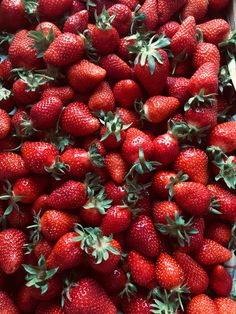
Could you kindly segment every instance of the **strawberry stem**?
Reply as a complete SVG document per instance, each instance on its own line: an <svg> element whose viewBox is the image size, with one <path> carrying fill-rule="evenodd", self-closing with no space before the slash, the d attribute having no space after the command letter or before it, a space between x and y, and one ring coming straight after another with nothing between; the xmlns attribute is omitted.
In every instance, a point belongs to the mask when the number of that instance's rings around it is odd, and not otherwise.
<svg viewBox="0 0 236 314"><path fill-rule="evenodd" d="M89 204L88 205L84 205L83 208L88 209L92 208L96 208L102 215L105 215L106 214L106 210L110 208L113 201L113 200L106 199L105 189L103 188L96 194L94 194L94 190L92 190L90 194L88 196L89 200Z"/></svg>
<svg viewBox="0 0 236 314"><path fill-rule="evenodd" d="M34 30L29 32L31 33L27 36L35 42L30 46L33 47L37 52L37 56L38 58L42 58L44 54L52 42L54 41L55 37L54 32L52 26L46 36L40 24L40 29L41 30L37 31Z"/></svg>
<svg viewBox="0 0 236 314"><path fill-rule="evenodd" d="M120 293L119 296L121 296L123 298L125 296L127 297L128 301L130 301L133 295L137 293L137 287L132 283L131 279L131 275L128 271L126 274L126 276L127 280L124 288Z"/></svg>

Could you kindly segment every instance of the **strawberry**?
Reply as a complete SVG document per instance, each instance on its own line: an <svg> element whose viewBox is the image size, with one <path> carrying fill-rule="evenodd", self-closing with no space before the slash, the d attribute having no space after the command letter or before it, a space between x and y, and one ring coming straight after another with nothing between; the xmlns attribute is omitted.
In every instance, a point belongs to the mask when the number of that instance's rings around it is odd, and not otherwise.
<svg viewBox="0 0 236 314"><path fill-rule="evenodd" d="M173 221L175 218L176 212L179 216L182 215L182 211L178 205L174 202L170 201L162 201L160 202L155 202L153 205L153 211L152 216L153 214L153 219L154 223L161 224L166 224L167 222L167 217L171 218Z"/></svg>
<svg viewBox="0 0 236 314"><path fill-rule="evenodd" d="M69 295L71 297L65 299L65 304L64 308L65 314L71 314L82 313L83 311L87 311L87 313L91 313L103 314L105 308L107 314L116 314L116 308L111 301L103 289L94 279L87 277L79 280L78 283L71 287Z"/></svg>
<svg viewBox="0 0 236 314"><path fill-rule="evenodd" d="M113 80L122 80L131 78L132 72L131 73L131 68L119 57L115 54L110 54L101 58L99 65L104 69L105 69L107 74L107 78Z"/></svg>
<svg viewBox="0 0 236 314"><path fill-rule="evenodd" d="M192 16L188 16L183 22L179 28L179 29L172 38L171 43L171 49L174 55L176 56L183 52L184 50L187 54L191 55L195 50L197 45L196 36L196 25L195 18Z"/></svg>
<svg viewBox="0 0 236 314"><path fill-rule="evenodd" d="M58 37L61 33L60 29L53 23L45 21L40 23L36 26L35 31L39 31L42 30L43 34L46 36L48 36L52 28L55 37Z"/></svg>
<svg viewBox="0 0 236 314"><path fill-rule="evenodd" d="M210 239L215 241L223 246L228 247L228 245L231 239L231 227L229 223L222 222L216 221L211 221L210 224L208 224L206 228L205 233L206 238Z"/></svg>
<svg viewBox="0 0 236 314"><path fill-rule="evenodd" d="M142 96L142 92L140 86L135 81L130 79L125 79L127 80L122 80L116 83L113 88L113 93L116 103L121 107L130 109L133 107L135 100L139 100Z"/></svg>
<svg viewBox="0 0 236 314"><path fill-rule="evenodd" d="M86 189L83 183L82 183L78 181L68 180L60 186L52 191L52 193L48 196L47 201L48 206L52 207L53 208L68 210L72 210L80 208L85 202L86 198Z"/></svg>
<svg viewBox="0 0 236 314"><path fill-rule="evenodd" d="M108 82L104 81L97 86L91 95L89 99L88 106L90 110L94 112L102 110L106 112L115 110L115 101L114 96L112 92L112 90Z"/></svg>
<svg viewBox="0 0 236 314"><path fill-rule="evenodd" d="M144 117L149 121L153 123L159 123L163 121L168 119L170 116L176 112L180 105L180 103L178 99L174 97L158 96L153 96L146 101L143 107L144 113Z"/></svg>
<svg viewBox="0 0 236 314"><path fill-rule="evenodd" d="M132 12L130 8L126 5L117 3L110 7L107 11L110 16L116 15L115 16L115 17L111 24L118 32L121 37L125 36L129 33L132 21Z"/></svg>
<svg viewBox="0 0 236 314"><path fill-rule="evenodd" d="M144 19L144 24L146 31L151 31L156 29L158 21L158 4L156 0L145 0L143 4L139 10L138 11L138 15L143 14L145 18Z"/></svg>
<svg viewBox="0 0 236 314"><path fill-rule="evenodd" d="M198 21L202 21L205 17L207 13L208 7L208 1L206 0L188 0L181 13L182 18L184 18L184 19L190 16L192 16L196 19L197 23Z"/></svg>
<svg viewBox="0 0 236 314"><path fill-rule="evenodd" d="M232 289L232 278L226 270L222 265L215 265L211 272L210 279L210 286L213 291L219 296L223 297L227 297L230 293Z"/></svg>
<svg viewBox="0 0 236 314"><path fill-rule="evenodd" d="M86 10L82 10L70 16L66 21L63 27L63 32L65 33L66 32L77 34L82 33L87 29L88 23L88 17L89 19L88 11Z"/></svg>
<svg viewBox="0 0 236 314"><path fill-rule="evenodd" d="M143 287L151 287L151 286L155 281L155 267L154 263L150 260L144 257L140 254L135 251L130 251L128 255L128 264L132 278L133 282Z"/></svg>
<svg viewBox="0 0 236 314"><path fill-rule="evenodd" d="M56 243L47 259L46 263L48 268L51 269L58 267L60 271L67 269L71 269L71 268L79 266L83 261L84 257L84 254L80 247L80 246L77 242L73 241L77 234L74 232L68 232L70 233L65 233Z"/></svg>
<svg viewBox="0 0 236 314"><path fill-rule="evenodd" d="M18 229L23 230L30 224L32 223L32 216L29 210L29 206L23 205L24 204L19 204L19 210L16 209L18 208L14 208L7 216L6 213L4 213L7 217L7 221L10 227ZM3 220L5 218L4 215L2 216Z"/></svg>
<svg viewBox="0 0 236 314"><path fill-rule="evenodd" d="M49 64L59 67L71 64L79 60L82 56L84 52L84 44L83 39L79 36L68 32L60 35L52 42L44 54L43 58L46 63Z"/></svg>
<svg viewBox="0 0 236 314"><path fill-rule="evenodd" d="M92 43L93 45L96 49L98 53L102 55L106 55L115 51L116 51L119 45L120 40L119 35L116 29L111 24L114 20L115 19L115 15L110 16L108 12L105 8L104 8L100 16L95 15L96 21L96 25L92 31Z"/></svg>
<svg viewBox="0 0 236 314"><path fill-rule="evenodd" d="M12 228L10 228L0 232L0 265L2 270L7 274L12 274L16 272L20 267L23 261L24 253L23 248L23 244L27 243L26 242L26 236L22 231Z"/></svg>
<svg viewBox="0 0 236 314"><path fill-rule="evenodd" d="M209 145L219 147L223 152L228 153L229 153L235 150L236 146L236 142L234 141L235 137L236 127L236 122L234 121L229 121L231 122L227 122L216 125L212 131L211 131L209 139Z"/></svg>
<svg viewBox="0 0 236 314"><path fill-rule="evenodd" d="M35 314L64 314L64 310L62 308L60 304L54 301L49 301L47 302L43 302L38 305L35 311Z"/></svg>
<svg viewBox="0 0 236 314"><path fill-rule="evenodd" d="M218 314L218 311L216 305L215 305L213 300L208 297L207 295L203 294L199 294L191 299L186 308L186 314L196 314L194 313L203 314Z"/></svg>
<svg viewBox="0 0 236 314"><path fill-rule="evenodd" d="M63 104L60 98L59 98L55 96L50 96L48 97L43 99L31 107L30 116L33 126L37 129L45 129L52 128L56 127L57 122L61 113Z"/></svg>
<svg viewBox="0 0 236 314"><path fill-rule="evenodd" d="M19 105L25 105L34 103L38 101L39 101L40 97L39 89L37 87L33 92L31 89L28 84L21 79L17 79L13 84L13 88L12 90L14 94L14 101Z"/></svg>
<svg viewBox="0 0 236 314"><path fill-rule="evenodd" d="M59 2L56 0L51 1L47 0L39 0L38 7L37 12L38 10L38 14L47 20L53 20L58 18L68 11L69 11L72 6L73 0L63 0Z"/></svg>
<svg viewBox="0 0 236 314"><path fill-rule="evenodd" d="M171 171L158 171L153 175L152 185L154 192L161 198L168 199L169 193L168 187L166 186L170 183L170 179L176 177L177 174L175 172Z"/></svg>
<svg viewBox="0 0 236 314"><path fill-rule="evenodd" d="M60 123L63 130L64 131L69 134L75 136L83 136L92 134L98 130L100 125L98 119L92 116L87 106L87 105L84 104L80 102L73 102L68 105L64 110L62 114Z"/></svg>
<svg viewBox="0 0 236 314"><path fill-rule="evenodd" d="M34 214L38 214L39 212L43 213L46 209L47 208L46 201L48 196L47 194L43 194L39 197L38 197L32 205L31 210L31 212L34 216Z"/></svg>
<svg viewBox="0 0 236 314"><path fill-rule="evenodd" d="M107 211L102 220L100 227L103 233L103 234L108 236L111 234L119 233L127 230L131 222L131 213L129 209L125 206L121 206L117 205L119 206L113 206L107 210Z"/></svg>
<svg viewBox="0 0 236 314"><path fill-rule="evenodd" d="M107 194L107 198L113 200L113 205L120 205L122 204L122 200L126 193L124 187L124 185L118 185L116 184L112 181L108 181L105 185L105 193Z"/></svg>
<svg viewBox="0 0 236 314"><path fill-rule="evenodd" d="M0 305L2 313L3 314L18 314L20 313L19 310L12 299L8 294L7 292L1 291L0 292Z"/></svg>
<svg viewBox="0 0 236 314"><path fill-rule="evenodd" d="M0 139L2 139L6 138L10 130L11 119L10 118L8 114L5 110L1 109L0 110L0 127L1 125L0 134Z"/></svg>
<svg viewBox="0 0 236 314"><path fill-rule="evenodd" d="M138 0L118 0L117 2L124 5L128 6L130 9L130 10L134 11L137 6L139 2Z"/></svg>
<svg viewBox="0 0 236 314"><path fill-rule="evenodd" d="M12 65L9 59L8 58L4 60L1 60L0 63L0 77L1 77L3 81L10 81L8 80L12 77L11 76Z"/></svg>
<svg viewBox="0 0 236 314"><path fill-rule="evenodd" d="M126 239L128 244L130 248L135 250L146 257L155 257L159 254L160 248L160 244L158 238L158 236L155 230L155 228L151 220L148 216L140 215L133 220L129 228Z"/></svg>
<svg viewBox="0 0 236 314"><path fill-rule="evenodd" d="M190 96L188 89L189 81L190 80L183 77L168 77L167 79L166 88L169 96L174 97L176 97L180 102L182 104L186 103Z"/></svg>
<svg viewBox="0 0 236 314"><path fill-rule="evenodd" d="M216 242L212 240L208 239L204 239L202 246L195 254L195 258L200 264L205 265L213 265L226 262L227 261L232 257L232 253L227 249Z"/></svg>
<svg viewBox="0 0 236 314"><path fill-rule="evenodd" d="M31 46L34 44L34 41L28 37L31 33L28 31L23 29L16 34L9 48L9 59L12 64L13 68L25 68L27 69L40 68L42 64L40 59L37 58L37 53L35 49Z"/></svg>
<svg viewBox="0 0 236 314"><path fill-rule="evenodd" d="M41 97L43 98L41 99L47 98L51 96L52 97L56 97L60 98L63 103L67 103L71 102L74 97L74 93L73 89L69 86L61 86L57 87L49 87L44 90Z"/></svg>
<svg viewBox="0 0 236 314"><path fill-rule="evenodd" d="M176 12L180 10L187 1L185 0L179 0L171 2L167 0L159 0L158 3L158 16L159 24L163 24L170 20L170 19Z"/></svg>
<svg viewBox="0 0 236 314"><path fill-rule="evenodd" d="M73 88L77 91L82 93L86 93L93 89L96 86L101 82L103 81L106 75L106 71L102 68L99 66L92 63L87 60L81 60L80 62L75 64L70 67L67 73L67 77L68 81L72 88Z"/></svg>
<svg viewBox="0 0 236 314"><path fill-rule="evenodd" d="M21 286L18 291L16 298L16 302L19 309L24 313L34 313L36 308L38 304L38 300L33 299L31 293L31 288L26 286Z"/></svg>
<svg viewBox="0 0 236 314"><path fill-rule="evenodd" d="M229 0L222 0L224 1L216 0L209 0L209 8L214 11L219 11L225 9L230 2Z"/></svg>
<svg viewBox="0 0 236 314"><path fill-rule="evenodd" d="M159 36L160 35L163 33L164 33L166 37L171 39L179 29L180 25L178 22L174 21L170 21L168 22L167 22L159 28L158 28L157 32Z"/></svg>
<svg viewBox="0 0 236 314"><path fill-rule="evenodd" d="M34 254L38 260L42 255L47 259L51 252L53 248L54 244L55 243L50 242L43 238L41 238L34 247Z"/></svg>
<svg viewBox="0 0 236 314"><path fill-rule="evenodd" d="M230 26L225 20L221 19L213 19L211 20L206 22L198 25L197 27L201 30L203 37L204 41L210 43L217 45L225 40L228 36L230 32Z"/></svg>
<svg viewBox="0 0 236 314"><path fill-rule="evenodd" d="M118 184L122 184L124 181L124 179L128 169L127 170L127 165L119 153L110 153L106 155L105 162L106 169L107 169L110 176L113 181Z"/></svg>
<svg viewBox="0 0 236 314"><path fill-rule="evenodd" d="M138 292L139 293L134 294L131 299L129 298L125 298L122 303L123 308L125 313L128 314L133 314L137 313L142 314L150 314L151 312L152 307L151 306L151 300L148 299L147 296L142 293Z"/></svg>
<svg viewBox="0 0 236 314"><path fill-rule="evenodd" d="M236 310L236 301L232 300L234 299L226 298L217 298L213 300L218 310L218 314L229 314Z"/></svg>
<svg viewBox="0 0 236 314"><path fill-rule="evenodd" d="M116 111L119 113L120 118L123 123L123 124L128 125L132 125L134 128L139 126L140 124L139 114L134 111L133 110L120 107L117 107Z"/></svg>
<svg viewBox="0 0 236 314"><path fill-rule="evenodd" d="M110 294L111 293L120 293L125 287L127 280L126 275L123 269L121 268L117 268L110 273L111 274L106 274L105 278L104 279L104 275L101 274L98 278L99 278L99 282L103 285L104 289Z"/></svg>
<svg viewBox="0 0 236 314"><path fill-rule="evenodd" d="M206 186L209 178L208 163L208 158L205 152L202 150L195 148L188 148L181 151L175 161L174 168L177 173L180 171L188 175L190 180L194 182L200 183Z"/></svg>
<svg viewBox="0 0 236 314"><path fill-rule="evenodd" d="M184 272L180 265L179 265L175 259L168 254L166 253L161 253L157 260L156 265L156 278L160 286L162 287L170 290L181 286L184 282Z"/></svg>
<svg viewBox="0 0 236 314"><path fill-rule="evenodd" d="M234 222L236 217L235 200L235 195L233 194L229 191L216 184L209 184L207 187L213 197L215 197L218 201L221 214L221 218L224 219Z"/></svg>
<svg viewBox="0 0 236 314"><path fill-rule="evenodd" d="M203 88L205 95L217 93L218 89L218 84L217 69L216 65L210 62L207 62L202 65L194 74L191 78L189 82L189 91L193 96L200 93L200 92Z"/></svg>
<svg viewBox="0 0 236 314"><path fill-rule="evenodd" d="M199 43L196 48L193 57L193 61L192 59L193 66L196 70L201 67L204 63L210 62L215 64L219 69L220 65L220 54L219 50L216 45L209 43Z"/></svg>
<svg viewBox="0 0 236 314"><path fill-rule="evenodd" d="M27 165L23 158L19 155L15 153L11 152L1 152L0 155L0 179L4 181L5 180L14 180L19 178L28 174L29 170Z"/></svg>
<svg viewBox="0 0 236 314"><path fill-rule="evenodd" d="M188 288L191 294L196 295L200 294L205 292L208 286L209 282L209 280L207 272L192 258L188 255L184 253L176 251L173 255L175 259L182 268L184 272L184 281Z"/></svg>

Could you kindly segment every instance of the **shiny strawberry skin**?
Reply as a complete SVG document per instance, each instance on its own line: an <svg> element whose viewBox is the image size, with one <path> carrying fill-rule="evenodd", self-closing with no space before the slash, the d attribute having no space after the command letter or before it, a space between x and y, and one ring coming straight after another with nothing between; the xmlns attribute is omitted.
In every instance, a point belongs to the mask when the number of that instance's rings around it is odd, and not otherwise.
<svg viewBox="0 0 236 314"><path fill-rule="evenodd" d="M162 224L166 224L167 222L166 217L168 216L172 219L174 220L175 219L175 215L177 212L180 217L182 215L182 211L180 207L174 202L170 201L164 201L158 202L158 201L153 203L153 210L152 214L154 223Z"/></svg>
<svg viewBox="0 0 236 314"><path fill-rule="evenodd" d="M119 80L130 79L132 75L132 73L131 69L127 63L126 63L119 57L115 54L109 54L100 59L99 65L106 70L107 74L107 78L113 80L117 81Z"/></svg>
<svg viewBox="0 0 236 314"><path fill-rule="evenodd" d="M61 0L63 1L57 0L52 0L54 1L46 0L40 0L38 6L38 11L39 15L49 20L54 20L58 18L64 14L65 12L69 11L72 6L73 0Z"/></svg>
<svg viewBox="0 0 236 314"><path fill-rule="evenodd" d="M88 11L86 10L82 10L70 16L66 21L63 27L63 31L64 33L67 32L76 34L81 33L83 33L86 28L87 30L88 22L88 17L89 19Z"/></svg>
<svg viewBox="0 0 236 314"><path fill-rule="evenodd" d="M158 3L158 13L159 23L162 24L163 24L170 20L170 19L186 2L186 0L178 0L174 2L171 2L167 0L159 0Z"/></svg>
<svg viewBox="0 0 236 314"><path fill-rule="evenodd" d="M73 89L69 86L61 86L57 87L49 87L44 90L41 97L44 98L48 98L49 96L56 97L60 98L63 103L67 103L71 102L74 97L74 93Z"/></svg>
<svg viewBox="0 0 236 314"><path fill-rule="evenodd" d="M229 121L231 122L227 122L216 125L214 129L212 131L209 138L209 145L214 146L216 146L223 150L226 154L227 153L234 151L236 148L236 135L235 137L236 131L236 122L234 121Z"/></svg>
<svg viewBox="0 0 236 314"><path fill-rule="evenodd" d="M21 177L26 175L29 171L29 169L24 160L21 156L15 153L11 152L3 152L1 153L0 154L0 179L3 180L13 180Z"/></svg>
<svg viewBox="0 0 236 314"><path fill-rule="evenodd" d="M129 79L125 79L118 82L114 85L113 92L115 99L115 100L119 106L123 107L128 109L133 107L135 101L137 98L137 100L141 98L142 92L140 86L133 80Z"/></svg>
<svg viewBox="0 0 236 314"><path fill-rule="evenodd" d="M215 302L219 314L230 314L233 312L231 311L236 311L236 301L232 299L228 298L218 298L214 299L214 304Z"/></svg>
<svg viewBox="0 0 236 314"><path fill-rule="evenodd" d="M190 94L188 90L189 83L189 79L182 77L168 77L167 79L166 88L169 96L174 97L175 97L179 100L181 104L185 104L190 97Z"/></svg>
<svg viewBox="0 0 236 314"><path fill-rule="evenodd" d="M218 69L220 66L220 59L221 59L219 50L217 46L213 44L209 43L199 43L197 46L193 56L193 61L192 59L193 66L196 70L201 67L204 63L209 62L214 63L217 67Z"/></svg>
<svg viewBox="0 0 236 314"><path fill-rule="evenodd" d="M18 314L20 313L19 310L12 299L11 298L6 292L2 291L0 293L0 305L1 309L4 309L4 312L7 313L14 314Z"/></svg>
<svg viewBox="0 0 236 314"><path fill-rule="evenodd" d="M108 153L105 158L105 165L108 172L112 180L117 184L122 184L124 181L125 176L128 171L128 169L127 164L119 153Z"/></svg>
<svg viewBox="0 0 236 314"><path fill-rule="evenodd" d="M199 294L199 295L194 297L188 304L186 308L186 314L193 314L197 313L202 314L218 314L218 311L216 305L215 305L213 300L208 297L207 295L203 294Z"/></svg>
<svg viewBox="0 0 236 314"><path fill-rule="evenodd" d="M46 36L48 35L51 28L52 28L53 32L56 38L57 37L61 34L61 33L60 29L53 23L45 21L46 22L42 22L36 26L35 30L39 32L41 27L43 32Z"/></svg>
<svg viewBox="0 0 236 314"><path fill-rule="evenodd" d="M115 101L113 93L111 88L108 82L107 81L103 81L97 86L91 95L89 99L88 106L91 111L94 112L102 110L105 112L112 111L115 109Z"/></svg>
<svg viewBox="0 0 236 314"><path fill-rule="evenodd" d="M169 190L165 187L170 183L170 178L172 177L176 177L177 174L175 172L171 171L157 171L154 175L152 181L152 186L153 190L160 198L164 199L168 199L169 194Z"/></svg>
<svg viewBox="0 0 236 314"><path fill-rule="evenodd" d="M104 185L105 189L105 193L107 194L107 198L109 199L113 199L113 205L122 205L122 200L123 198L126 194L126 192L124 188L124 185L118 185L113 182L113 181L109 181Z"/></svg>
<svg viewBox="0 0 236 314"><path fill-rule="evenodd" d="M13 87L14 98L15 102L19 105L25 106L26 105L34 103L40 100L40 92L38 88L34 91L26 91L28 86L27 85L27 84L20 79L17 79L13 84L12 89Z"/></svg>
<svg viewBox="0 0 236 314"><path fill-rule="evenodd" d="M26 15L24 3L22 0L3 0L1 3L1 14L3 17L4 25L6 30L10 32L15 32L19 29L20 29L24 28L28 26L28 22L26 18ZM14 23L11 22L14 21Z"/></svg>
<svg viewBox="0 0 236 314"><path fill-rule="evenodd" d="M117 267L117 268L113 270L110 274L106 274L105 278L103 274L98 274L98 277L99 281L107 292L110 294L111 293L117 293L121 292L124 288L127 281L126 274L122 268Z"/></svg>
<svg viewBox="0 0 236 314"><path fill-rule="evenodd" d="M120 40L119 35L117 31L114 27L111 27L111 29L101 29L97 27L95 27L92 32L92 42L93 46L97 49L97 52L101 55L106 55L114 52L118 49Z"/></svg>
<svg viewBox="0 0 236 314"><path fill-rule="evenodd" d="M138 293L134 295L131 299L132 300L128 300L128 298L125 298L122 302L122 306L126 314L133 314L137 313L142 314L150 314L151 312L152 307L151 306L152 300L148 300L147 296L141 292L138 292Z"/></svg>
<svg viewBox="0 0 236 314"><path fill-rule="evenodd" d="M205 236L210 239L215 241L223 246L227 247L231 239L231 227L229 223L217 221L211 221L207 226L205 232Z"/></svg>

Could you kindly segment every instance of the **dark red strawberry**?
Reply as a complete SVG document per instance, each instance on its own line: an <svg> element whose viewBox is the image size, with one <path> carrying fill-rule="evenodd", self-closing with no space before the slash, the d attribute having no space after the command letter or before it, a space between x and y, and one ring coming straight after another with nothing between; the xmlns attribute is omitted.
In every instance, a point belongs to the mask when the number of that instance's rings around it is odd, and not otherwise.
<svg viewBox="0 0 236 314"><path fill-rule="evenodd" d="M60 1L56 0L51 1L49 0L39 0L38 7L38 11L39 15L46 19L51 20L53 20L58 18L71 9L73 1L74 0L64 0Z"/></svg>
<svg viewBox="0 0 236 314"><path fill-rule="evenodd" d="M87 29L88 23L88 17L89 19L88 11L86 10L82 10L70 16L66 21L63 27L63 31L64 33L67 32L77 34L82 33Z"/></svg>
<svg viewBox="0 0 236 314"><path fill-rule="evenodd" d="M140 86L133 80L128 79L126 80L122 80L118 82L114 85L113 92L116 103L120 106L124 108L133 108L133 107L135 100L139 100L141 98L142 92Z"/></svg>
<svg viewBox="0 0 236 314"><path fill-rule="evenodd" d="M219 296L222 297L228 297L232 289L232 278L225 268L221 265L215 265L211 272L210 279L210 286L213 291Z"/></svg>
<svg viewBox="0 0 236 314"><path fill-rule="evenodd" d="M125 36L129 33L132 21L132 12L128 6L123 4L114 4L114 5L110 7L107 11L110 16L114 15L115 13L115 17L114 19L111 23L112 26L115 27L121 37Z"/></svg>

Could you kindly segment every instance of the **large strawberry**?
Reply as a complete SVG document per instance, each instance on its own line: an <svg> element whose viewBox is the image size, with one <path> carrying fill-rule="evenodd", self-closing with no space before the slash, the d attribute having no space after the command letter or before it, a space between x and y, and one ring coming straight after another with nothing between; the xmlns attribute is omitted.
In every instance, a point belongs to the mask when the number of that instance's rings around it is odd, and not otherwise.
<svg viewBox="0 0 236 314"><path fill-rule="evenodd" d="M0 155L0 179L3 180L14 180L26 175L29 171L29 169L26 163L23 158L19 155L15 153L11 152L1 152Z"/></svg>
<svg viewBox="0 0 236 314"><path fill-rule="evenodd" d="M216 45L210 43L206 43L202 42L204 43L199 43L196 48L193 57L193 61L192 59L193 66L196 70L201 67L204 63L209 62L210 62L214 63L217 67L218 69L220 66L220 59L221 59L219 50Z"/></svg>
<svg viewBox="0 0 236 314"><path fill-rule="evenodd" d="M113 88L113 93L116 103L120 106L124 108L132 108L134 104L135 100L139 100L141 98L142 92L140 86L133 80L128 79L126 80L122 80L116 83Z"/></svg>
<svg viewBox="0 0 236 314"><path fill-rule="evenodd" d="M204 41L210 43L217 45L227 39L228 36L230 32L230 25L223 19L213 19L197 26L201 31L203 36Z"/></svg>
<svg viewBox="0 0 236 314"><path fill-rule="evenodd" d="M68 11L69 11L72 6L73 0L64 0L60 1L56 0L51 1L49 0L39 0L38 3L38 10L37 10L39 15L46 19L53 20L58 18Z"/></svg>
<svg viewBox="0 0 236 314"><path fill-rule="evenodd" d="M113 80L118 80L127 79L131 78L132 74L132 70L131 69L122 59L115 54L111 54L107 55L102 58L101 59L99 64L102 68L106 70L107 74L107 78Z"/></svg>
<svg viewBox="0 0 236 314"><path fill-rule="evenodd" d="M139 10L137 12L137 20L140 18L143 23L145 27L146 31L151 31L155 29L157 25L158 21L158 1L154 0L145 0L143 4ZM143 20L142 18L143 15Z"/></svg>
<svg viewBox="0 0 236 314"><path fill-rule="evenodd" d="M234 121L229 121L231 122L226 122L216 125L214 129L211 132L209 139L209 145L214 146L220 148L223 152L228 153L229 153L235 150L236 148L235 133L236 135L236 122Z"/></svg>
<svg viewBox="0 0 236 314"><path fill-rule="evenodd" d="M26 235L21 231L16 229L10 228L0 232L0 265L2 270L7 274L11 274L16 272L20 267L23 261L24 253L23 246L26 242Z"/></svg>
<svg viewBox="0 0 236 314"><path fill-rule="evenodd" d="M109 15L111 16L115 15L115 17L113 21L111 23L112 26L115 27L121 37L125 36L129 33L132 21L132 12L128 6L123 4L115 4L112 6L107 10Z"/></svg>
<svg viewBox="0 0 236 314"><path fill-rule="evenodd" d="M209 298L206 294L199 294L191 299L186 308L186 314L196 314L194 313L203 314L218 314L218 311L216 305L215 305L213 300Z"/></svg>
<svg viewBox="0 0 236 314"><path fill-rule="evenodd" d="M221 297L223 298L218 298L214 299L214 302L218 310L218 313L221 314L230 314L233 312L231 311L236 311L236 301L230 298L225 298Z"/></svg>

